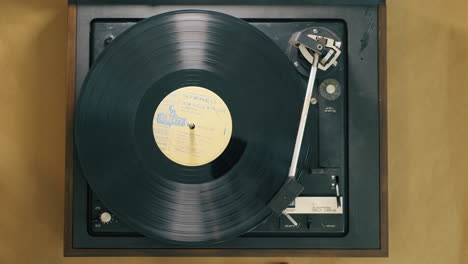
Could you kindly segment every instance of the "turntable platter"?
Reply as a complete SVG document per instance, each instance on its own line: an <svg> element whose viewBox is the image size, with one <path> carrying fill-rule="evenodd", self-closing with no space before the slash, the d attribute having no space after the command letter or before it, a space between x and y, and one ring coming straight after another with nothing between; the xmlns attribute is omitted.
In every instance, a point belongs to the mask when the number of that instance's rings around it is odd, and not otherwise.
<svg viewBox="0 0 468 264"><path fill-rule="evenodd" d="M261 223L272 213L267 204L286 180L301 110L303 94L300 81L288 58L267 36L244 21L224 14L205 11L179 11L162 14L139 22L114 40L93 65L84 83L76 111L75 142L81 169L90 186L103 202L121 219L141 234L175 244L203 244L220 242L238 237Z"/></svg>

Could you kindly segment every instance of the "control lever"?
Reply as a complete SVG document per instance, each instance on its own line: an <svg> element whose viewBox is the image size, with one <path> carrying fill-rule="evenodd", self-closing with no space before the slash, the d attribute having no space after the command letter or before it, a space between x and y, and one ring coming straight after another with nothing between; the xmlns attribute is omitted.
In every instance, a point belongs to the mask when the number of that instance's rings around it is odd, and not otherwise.
<svg viewBox="0 0 468 264"><path fill-rule="evenodd" d="M341 207L341 198L339 188L338 180L338 176L332 175L331 177L332 181L331 185L335 188L336 192L337 209Z"/></svg>

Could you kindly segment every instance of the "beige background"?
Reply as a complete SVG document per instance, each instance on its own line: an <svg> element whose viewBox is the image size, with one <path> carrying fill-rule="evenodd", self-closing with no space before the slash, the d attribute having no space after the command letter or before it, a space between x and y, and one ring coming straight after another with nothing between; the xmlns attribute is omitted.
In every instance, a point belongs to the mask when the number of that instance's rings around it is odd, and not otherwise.
<svg viewBox="0 0 468 264"><path fill-rule="evenodd" d="M0 0L0 263L179 263L275 263L282 261L295 263L468 263L468 199L466 194L468 182L468 53L468 0L389 0L388 9L388 80L389 143L390 257L386 259L314 258L270 258L264 259L182 258L178 259L132 258L62 258L64 189L65 73L67 0Z"/></svg>

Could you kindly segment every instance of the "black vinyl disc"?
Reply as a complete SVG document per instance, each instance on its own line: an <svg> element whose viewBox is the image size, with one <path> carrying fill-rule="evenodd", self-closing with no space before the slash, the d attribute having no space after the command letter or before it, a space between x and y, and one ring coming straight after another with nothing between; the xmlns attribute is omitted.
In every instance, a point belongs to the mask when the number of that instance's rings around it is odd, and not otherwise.
<svg viewBox="0 0 468 264"><path fill-rule="evenodd" d="M266 35L242 20L216 12L187 10L162 14L143 20L116 38L100 56L89 71L81 92L76 113L75 143L82 171L93 191L118 217L136 231L146 236L177 244L205 244L225 241L240 236L265 220L272 212L266 205L286 180L290 163L302 105L303 91L295 70L286 56ZM186 164L164 153L161 148L168 144L178 154L189 152L170 140L157 145L153 122L170 122L166 129L178 128L177 140L184 142L191 139L184 138L190 128L183 116L175 116L185 102L169 106L170 117L156 115L157 109L168 96L184 87L200 87L220 97L229 111L231 136L215 158L204 163ZM197 97L206 111L212 111L214 120L220 116L215 101ZM195 130L206 129L212 133L206 140L222 136L213 129L195 121ZM219 149L215 140L205 147Z"/></svg>

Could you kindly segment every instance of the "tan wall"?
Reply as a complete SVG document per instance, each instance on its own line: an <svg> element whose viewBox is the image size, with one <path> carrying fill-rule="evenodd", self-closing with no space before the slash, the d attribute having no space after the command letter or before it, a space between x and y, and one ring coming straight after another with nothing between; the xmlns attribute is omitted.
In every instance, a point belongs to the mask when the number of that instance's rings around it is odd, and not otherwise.
<svg viewBox="0 0 468 264"><path fill-rule="evenodd" d="M468 182L468 0L388 0L388 57L389 91L388 96L389 130L390 255L389 259L309 258L249 259L194 258L178 259L130 258L62 258L64 174L66 16L66 0L0 0L0 263L179 263L275 263L283 260L292 263L468 263L468 200L467 196Z"/></svg>

